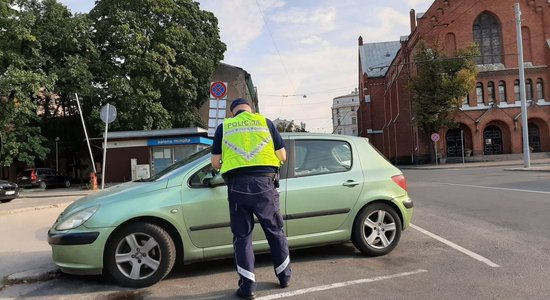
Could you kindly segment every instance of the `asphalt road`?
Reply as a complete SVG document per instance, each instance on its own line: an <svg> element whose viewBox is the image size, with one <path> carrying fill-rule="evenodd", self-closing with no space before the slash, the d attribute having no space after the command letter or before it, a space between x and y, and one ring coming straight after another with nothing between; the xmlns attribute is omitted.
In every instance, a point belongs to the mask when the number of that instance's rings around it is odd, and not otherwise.
<svg viewBox="0 0 550 300"><path fill-rule="evenodd" d="M405 170L411 195L415 204L414 225L405 231L399 246L389 255L373 258L363 257L349 244L291 251L294 276L291 287L283 290L277 287L269 257L261 254L257 259L258 299L457 299L548 299L550 292L550 221L550 172L522 172L506 171L503 166L461 169ZM132 290L110 285L99 277L65 276L49 281L9 286L0 291L0 298L75 299L235 299L232 295L236 287L237 278L231 259L196 263L174 271L163 281L147 289ZM4 224L5 216L0 215L0 223Z"/></svg>

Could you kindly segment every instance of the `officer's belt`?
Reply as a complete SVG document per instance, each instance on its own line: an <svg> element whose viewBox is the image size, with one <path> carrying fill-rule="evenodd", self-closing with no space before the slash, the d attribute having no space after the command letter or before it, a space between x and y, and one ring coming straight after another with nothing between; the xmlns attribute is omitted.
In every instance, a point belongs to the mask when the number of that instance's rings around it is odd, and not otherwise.
<svg viewBox="0 0 550 300"><path fill-rule="evenodd" d="M257 173L252 172L248 173L240 174L229 175L230 178L248 177L268 177L273 179L276 178L276 173L270 172L259 172Z"/></svg>

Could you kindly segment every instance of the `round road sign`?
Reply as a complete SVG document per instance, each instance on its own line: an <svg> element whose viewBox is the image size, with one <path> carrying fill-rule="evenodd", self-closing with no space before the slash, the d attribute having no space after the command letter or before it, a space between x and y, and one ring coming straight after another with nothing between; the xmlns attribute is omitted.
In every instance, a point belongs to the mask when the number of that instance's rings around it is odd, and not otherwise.
<svg viewBox="0 0 550 300"><path fill-rule="evenodd" d="M116 118L117 114L117 110L115 106L113 105L107 104L103 106L100 111L100 117L102 121L106 123L110 123L114 121Z"/></svg>
<svg viewBox="0 0 550 300"><path fill-rule="evenodd" d="M213 99L214 98L221 99L225 97L227 93L227 88L226 83L217 81L219 82L213 82L211 85L210 89L210 93Z"/></svg>
<svg viewBox="0 0 550 300"><path fill-rule="evenodd" d="M440 140L440 135L437 133L433 133L431 136L431 140L434 142L436 142Z"/></svg>

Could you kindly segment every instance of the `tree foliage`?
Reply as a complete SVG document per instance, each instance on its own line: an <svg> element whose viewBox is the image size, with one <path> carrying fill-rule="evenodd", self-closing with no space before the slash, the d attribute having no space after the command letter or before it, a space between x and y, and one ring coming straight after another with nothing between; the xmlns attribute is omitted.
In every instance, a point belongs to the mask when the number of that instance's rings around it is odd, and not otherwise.
<svg viewBox="0 0 550 300"><path fill-rule="evenodd" d="M217 20L212 13L199 10L199 4L190 0L108 0L96 1L96 7L88 14L73 14L56 0L0 0L0 165L10 165L14 160L30 164L45 158L55 136L61 136L61 140L81 144L83 136L74 95L79 94L82 103L83 113L88 121L92 136L101 133L104 125L99 118L99 110L106 102L115 105L118 111L117 119L110 127L115 130L155 129L201 125L196 110L207 100L210 79L226 48L219 38ZM76 155L77 148L68 151Z"/></svg>
<svg viewBox="0 0 550 300"><path fill-rule="evenodd" d="M207 100L211 75L223 57L226 48L219 38L217 20L213 14L199 9L199 4L190 0L101 0L90 13L95 32L95 41L100 50L101 58L97 71L99 81L101 98L114 104L122 113L119 122L114 124L122 129L151 129L202 125L196 110Z"/></svg>
<svg viewBox="0 0 550 300"><path fill-rule="evenodd" d="M280 132L307 132L306 129L306 125L304 122L300 122L300 124L299 125L294 122L294 120L290 121L284 120L279 120L276 123L277 130Z"/></svg>
<svg viewBox="0 0 550 300"><path fill-rule="evenodd" d="M475 45L462 49L457 50L456 55L452 57L448 57L440 51L428 47L425 43L421 42L414 57L417 68L417 75L411 78L410 85L413 95L413 107L417 124L425 134L430 134L438 131L444 127L451 127L455 126L452 115L457 111L461 104L463 99L475 86L476 78L478 73L475 64L475 56L479 54Z"/></svg>

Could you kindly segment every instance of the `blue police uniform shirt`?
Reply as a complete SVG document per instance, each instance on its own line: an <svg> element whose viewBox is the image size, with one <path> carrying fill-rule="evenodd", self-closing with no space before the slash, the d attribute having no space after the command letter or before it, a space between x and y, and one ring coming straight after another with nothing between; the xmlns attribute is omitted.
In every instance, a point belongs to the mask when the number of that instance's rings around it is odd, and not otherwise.
<svg viewBox="0 0 550 300"><path fill-rule="evenodd" d="M247 173L269 173L276 172L276 168L268 166L254 166L250 167L244 167L231 170L226 173L229 176L241 175ZM216 155L221 155L222 151L223 128L223 124L219 124L216 130L213 141L212 147L211 154ZM272 121L266 118L266 121L273 139L275 150L278 150L285 147L285 143ZM243 109L235 114L237 115L244 111Z"/></svg>

